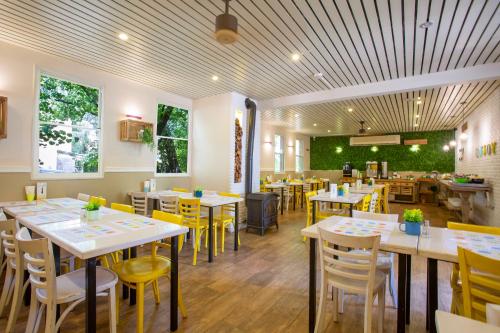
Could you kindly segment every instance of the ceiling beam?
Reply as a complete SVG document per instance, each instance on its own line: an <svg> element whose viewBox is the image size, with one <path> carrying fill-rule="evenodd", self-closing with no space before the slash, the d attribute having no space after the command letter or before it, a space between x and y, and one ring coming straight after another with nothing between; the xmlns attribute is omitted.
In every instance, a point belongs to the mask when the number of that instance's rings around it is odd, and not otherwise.
<svg viewBox="0 0 500 333"><path fill-rule="evenodd" d="M339 88L295 95L281 97L259 101L259 108L262 110L269 110L302 105L317 104L375 96L391 94L445 86L478 81L492 80L500 78L500 62L481 65L446 71L426 74L403 78Z"/></svg>

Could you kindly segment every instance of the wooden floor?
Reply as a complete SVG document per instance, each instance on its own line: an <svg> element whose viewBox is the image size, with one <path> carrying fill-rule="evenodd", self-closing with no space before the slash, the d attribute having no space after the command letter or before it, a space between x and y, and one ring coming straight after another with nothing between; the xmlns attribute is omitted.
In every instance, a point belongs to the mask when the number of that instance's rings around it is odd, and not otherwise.
<svg viewBox="0 0 500 333"><path fill-rule="evenodd" d="M181 320L178 332L307 332L308 290L308 246L300 238L300 230L305 225L305 212L300 209L280 217L280 231L271 230L263 237L250 233L241 232L241 248L236 254L232 249L232 237L226 238L226 252L217 256L214 263L208 265L206 249L200 254L197 267L191 266L192 254L190 247L184 248L180 257L180 269L181 285L189 317ZM412 257L411 324L406 332L425 332L425 259ZM152 290L146 291L145 318L145 332L169 332L169 281L165 278L160 283L162 302L158 306L154 303ZM361 297L348 296L345 305L345 313L339 317L341 322L334 324L329 313L327 332L363 332L363 301ZM449 276L451 264L439 263L439 309L449 310L450 298ZM79 306L69 315L60 331L76 333L84 331L84 306ZM119 332L135 332L135 307L121 302ZM433 226L444 226L449 214L445 209L426 205L421 207ZM385 323L385 332L396 332L396 312L387 293ZM108 331L106 298L100 298L98 305L98 332ZM23 308L21 316L16 327L16 332L24 332L28 308ZM393 212L400 213L405 208L416 206L395 204L390 206ZM0 333L5 329L6 319L0 318Z"/></svg>

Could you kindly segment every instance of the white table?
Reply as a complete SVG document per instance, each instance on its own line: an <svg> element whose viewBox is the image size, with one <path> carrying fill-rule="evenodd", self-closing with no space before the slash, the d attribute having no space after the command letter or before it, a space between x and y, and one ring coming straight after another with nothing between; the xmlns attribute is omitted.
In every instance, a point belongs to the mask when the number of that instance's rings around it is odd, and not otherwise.
<svg viewBox="0 0 500 333"><path fill-rule="evenodd" d="M212 263L214 259L213 246L214 242L213 231L213 208L233 204L235 205L235 218L234 247L234 251L238 251L238 237L239 229L238 225L239 221L239 203L244 201L242 198L217 195L203 195L200 199L200 205L209 209L209 216L208 218L209 222L208 235L209 239L208 254L208 262ZM174 195L183 198L193 198L193 193L179 192L167 190L163 191L147 192L147 198L154 200L158 200L160 195Z"/></svg>
<svg viewBox="0 0 500 333"><path fill-rule="evenodd" d="M364 184L359 188L355 187L357 186L351 187L349 188L349 192L359 194L371 194L375 192L375 190L380 190L384 188L384 185L377 184L370 186Z"/></svg>
<svg viewBox="0 0 500 333"><path fill-rule="evenodd" d="M96 221L88 222L82 221L78 218L59 222L39 224L31 221L32 215L19 215L17 218L20 223L38 234L51 240L54 246L54 254L56 265L56 273L60 273L59 261L60 247L77 257L86 261L86 332L96 332L96 257L116 251L167 238L171 238L171 283L170 328L172 332L178 329L178 236L189 232L187 227L148 218L133 214L124 213L116 211L116 214L107 214Z"/></svg>
<svg viewBox="0 0 500 333"><path fill-rule="evenodd" d="M350 217L352 214L353 206L357 204L363 200L365 194L358 194L350 192L341 196L332 196L330 192L324 192L326 193L321 193L317 195L310 198L311 202L312 201L332 203L349 204ZM313 224L315 223L316 215L316 205L312 204L313 210Z"/></svg>
<svg viewBox="0 0 500 333"><path fill-rule="evenodd" d="M8 207L21 206L32 205L36 204L36 201L33 201L22 200L18 201L8 201L0 202L0 208Z"/></svg>
<svg viewBox="0 0 500 333"><path fill-rule="evenodd" d="M280 189L281 193L280 199L281 201L281 205L280 203L281 209L281 215L283 215L284 207L284 189L289 185L286 183L273 183L269 184L266 184L265 187L266 189L270 189L272 193L276 189ZM295 186L294 188L294 201L295 199Z"/></svg>
<svg viewBox="0 0 500 333"><path fill-rule="evenodd" d="M458 263L458 259L457 246L459 245L482 255L489 256L500 260L500 236L465 231L457 230L452 230L444 228L431 227L430 236L429 238L420 237L418 249L418 255L427 258L427 279L428 301L427 318L431 333L437 333L435 323L435 313L438 307L438 261L444 261L454 263Z"/></svg>
<svg viewBox="0 0 500 333"><path fill-rule="evenodd" d="M417 255L418 237L408 235L400 231L397 223L391 231L383 231L381 239L380 250L398 254L398 297L397 320L397 332L404 332L407 319L407 311L409 307L409 294L409 281L408 277L411 273L408 269L408 263L407 259L412 255ZM316 241L319 237L318 226L335 232L336 228L345 221L360 222L366 223L371 222L376 224L381 222L337 216L333 216L301 230L301 234L310 239L309 280L309 332L314 332L316 313Z"/></svg>
<svg viewBox="0 0 500 333"><path fill-rule="evenodd" d="M474 332L483 333L500 333L500 327L493 326L479 321L449 313L438 310L435 315L436 317L436 325L438 333L470 333Z"/></svg>

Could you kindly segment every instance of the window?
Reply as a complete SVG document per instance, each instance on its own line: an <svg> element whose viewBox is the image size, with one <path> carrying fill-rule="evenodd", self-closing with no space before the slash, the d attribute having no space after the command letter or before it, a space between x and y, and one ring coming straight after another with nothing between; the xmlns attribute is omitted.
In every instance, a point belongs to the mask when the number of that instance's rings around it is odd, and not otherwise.
<svg viewBox="0 0 500 333"><path fill-rule="evenodd" d="M295 149L295 171L300 173L304 171L304 144L302 140L296 140Z"/></svg>
<svg viewBox="0 0 500 333"><path fill-rule="evenodd" d="M189 111L187 110L163 104L158 104L157 115L156 143L157 147L156 166L156 174L188 174L188 168L189 129Z"/></svg>
<svg viewBox="0 0 500 333"><path fill-rule="evenodd" d="M34 159L34 172L37 177L46 178L82 178L101 176L101 122L100 111L101 93L99 89L68 81L41 73L38 82L38 105L35 122L37 129L35 136L36 147Z"/></svg>
<svg viewBox="0 0 500 333"><path fill-rule="evenodd" d="M274 169L275 173L284 172L284 150L283 146L284 144L282 136L278 135L274 135L274 152L275 160L274 165Z"/></svg>

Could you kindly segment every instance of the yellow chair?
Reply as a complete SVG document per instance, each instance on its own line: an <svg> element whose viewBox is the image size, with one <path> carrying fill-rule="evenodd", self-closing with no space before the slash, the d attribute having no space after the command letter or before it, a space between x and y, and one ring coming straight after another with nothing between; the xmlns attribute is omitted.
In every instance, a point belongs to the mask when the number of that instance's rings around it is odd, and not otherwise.
<svg viewBox="0 0 500 333"><path fill-rule="evenodd" d="M220 215L216 215L213 220L218 222L216 223L221 223L221 252L224 253L225 243L225 228L229 225L234 224L235 220L235 204L230 204L226 205L222 205ZM231 197L240 198L239 194L224 192L220 192L219 195L224 196ZM238 235L238 245L241 245L239 234Z"/></svg>
<svg viewBox="0 0 500 333"><path fill-rule="evenodd" d="M371 196L372 195L368 194L364 196L362 201L359 205L358 203L358 210L365 211L363 212L368 212L370 207L371 197Z"/></svg>
<svg viewBox="0 0 500 333"><path fill-rule="evenodd" d="M309 227L311 224L312 226L312 208L314 203L309 199L312 197L317 195L317 192L315 191L310 191L305 194L306 205L307 215L306 223L306 227ZM306 238L304 235L303 240L305 243Z"/></svg>
<svg viewBox="0 0 500 333"><path fill-rule="evenodd" d="M136 289L137 313L137 317L136 332L143 333L144 309L144 288L149 285L152 285L156 304L160 304L160 295L158 279L163 276L169 276L171 269L171 259L167 257L157 254L158 248L170 248L170 244L159 242L153 242L151 255L120 261L118 257L114 255L114 264L112 267L113 271L117 274L121 282L131 288ZM183 216L154 210L152 217L159 220L180 225L182 225ZM181 289L179 281L178 305L184 319L188 316L183 302ZM182 249L184 237L179 237L179 253ZM119 314L119 301L117 300L117 314ZM119 287L117 284L117 298L119 297Z"/></svg>
<svg viewBox="0 0 500 333"><path fill-rule="evenodd" d="M375 207L375 213L381 213L382 211L382 202L384 198L383 197L383 189L375 189L375 193L377 193L377 197Z"/></svg>
<svg viewBox="0 0 500 333"><path fill-rule="evenodd" d="M386 183L382 191L382 200L380 204L381 204L381 212L383 212L385 214L390 214L389 205L389 199L390 185Z"/></svg>
<svg viewBox="0 0 500 333"><path fill-rule="evenodd" d="M124 204L115 203L111 203L111 209L112 209L128 213L133 214L135 214L135 210L133 206Z"/></svg>
<svg viewBox="0 0 500 333"><path fill-rule="evenodd" d="M201 244L201 237L203 232L208 231L209 224L207 218L201 216L201 207L199 198L179 198L179 214L183 216L183 224L189 228L194 230L195 234L195 240L193 260L193 265L196 265L197 261L197 254L200 250ZM213 227L214 237L214 247L215 255L217 255L217 228L218 224L214 221Z"/></svg>
<svg viewBox="0 0 500 333"><path fill-rule="evenodd" d="M450 283L452 290L452 299L450 308L450 312L456 314L463 315L462 290L462 284L460 280L460 269L458 264L454 264L452 270L450 279ZM495 235L500 235L500 228L496 227L474 225L470 224L466 224L448 221L447 224L447 228L453 230L459 230L473 232L483 233Z"/></svg>
<svg viewBox="0 0 500 333"><path fill-rule="evenodd" d="M189 190L185 188L181 188L175 187L172 190L172 191L177 192L189 193Z"/></svg>
<svg viewBox="0 0 500 333"><path fill-rule="evenodd" d="M476 253L458 246L458 253L461 281L462 279L463 305L464 316L476 320L486 321L486 304L500 304L500 261Z"/></svg>
<svg viewBox="0 0 500 333"><path fill-rule="evenodd" d="M91 196L89 200L89 202L93 203L97 203L104 207L104 205L105 207L107 202L106 199L101 197Z"/></svg>

